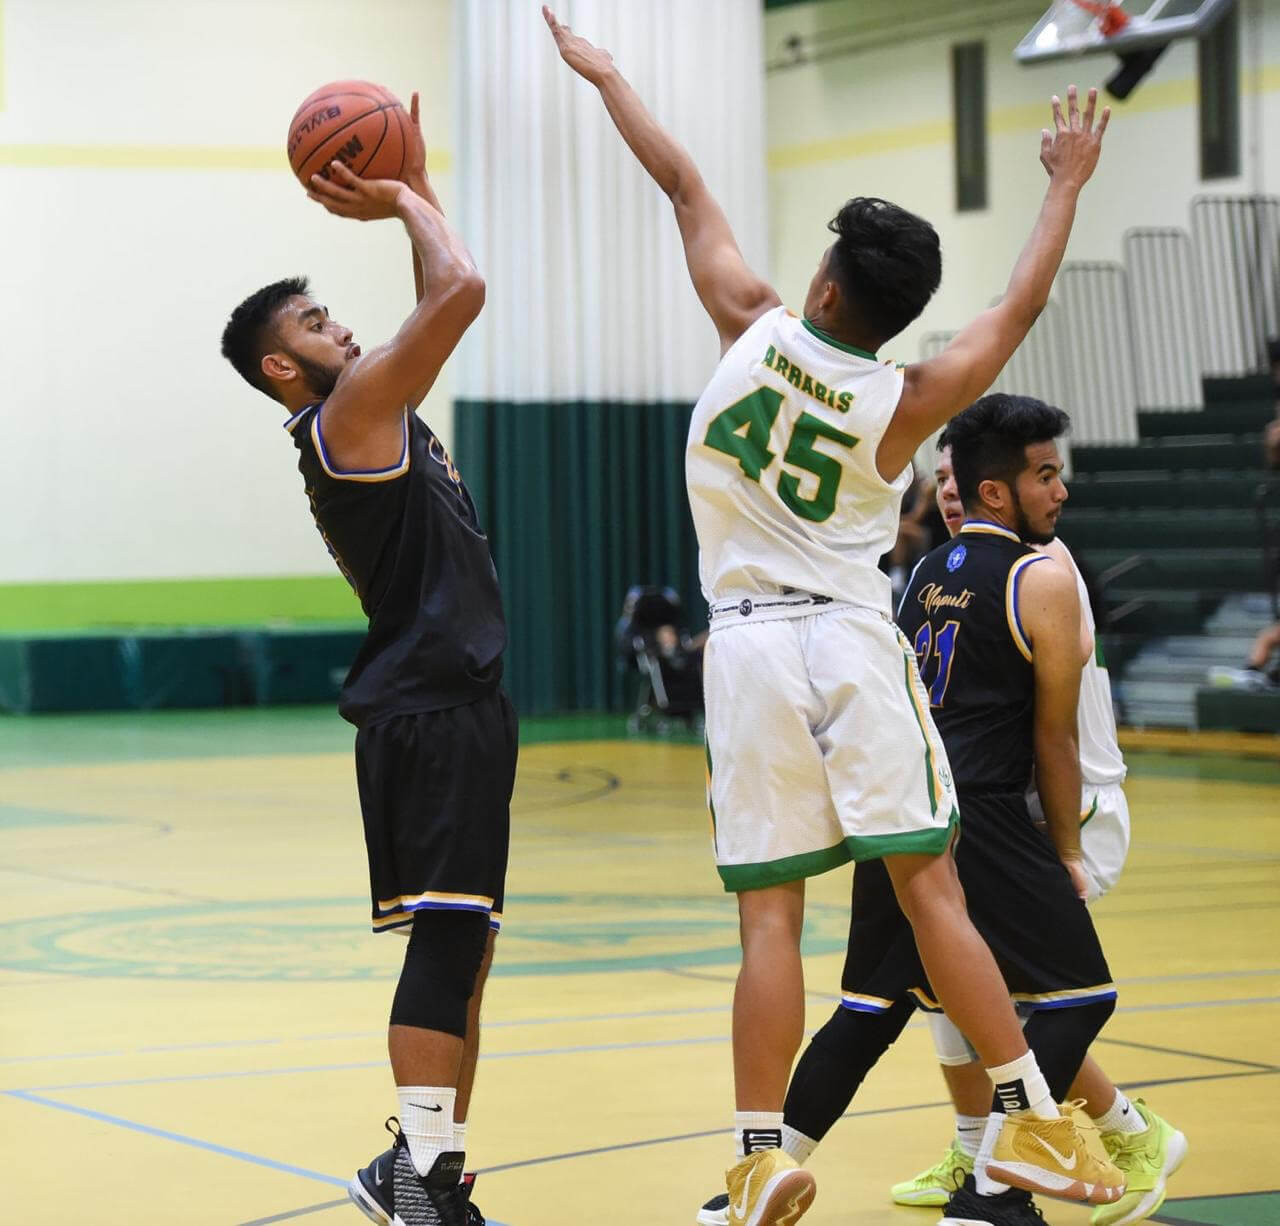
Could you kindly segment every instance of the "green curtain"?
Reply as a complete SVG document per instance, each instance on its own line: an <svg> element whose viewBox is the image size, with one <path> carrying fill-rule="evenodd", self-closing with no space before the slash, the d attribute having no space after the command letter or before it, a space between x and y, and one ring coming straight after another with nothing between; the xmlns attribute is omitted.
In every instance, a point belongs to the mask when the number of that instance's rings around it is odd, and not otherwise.
<svg viewBox="0 0 1280 1226"><path fill-rule="evenodd" d="M681 594L686 625L694 631L706 626L706 612L697 579L697 548L684 485L684 447L692 406L688 403L631 404L599 402L525 403L460 400L455 402L455 460L473 496L490 540L503 591L510 638L506 664L506 685L523 715L574 710L619 710L626 704L627 678L616 653L614 631L627 589L634 584L671 585Z"/></svg>

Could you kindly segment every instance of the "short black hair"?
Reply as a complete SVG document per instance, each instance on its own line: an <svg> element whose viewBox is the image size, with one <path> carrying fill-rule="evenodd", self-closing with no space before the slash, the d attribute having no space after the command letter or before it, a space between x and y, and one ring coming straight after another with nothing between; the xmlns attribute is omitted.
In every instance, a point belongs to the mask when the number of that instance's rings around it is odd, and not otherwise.
<svg viewBox="0 0 1280 1226"><path fill-rule="evenodd" d="M254 387L277 400L281 400L261 369L262 358L276 346L277 340L273 326L276 313L286 300L294 296L309 296L309 280L300 276L283 279L263 287L244 300L232 313L221 337L221 352L241 376Z"/></svg>
<svg viewBox="0 0 1280 1226"><path fill-rule="evenodd" d="M852 326L881 343L900 332L921 314L941 280L941 253L938 235L931 223L881 198L857 197L847 201L827 227L838 236L831 253L830 271L840 288Z"/></svg>
<svg viewBox="0 0 1280 1226"><path fill-rule="evenodd" d="M1000 480L1013 487L1017 477L1026 467L1026 449L1028 445L1058 439L1070 429L1070 418L1064 411L1029 396L996 393L981 398L951 419L937 440L938 450L949 446L958 495L967 509L979 504L978 487L983 480Z"/></svg>
<svg viewBox="0 0 1280 1226"><path fill-rule="evenodd" d="M1268 341L1268 352L1269 364L1273 366L1280 364L1280 338L1273 338Z"/></svg>

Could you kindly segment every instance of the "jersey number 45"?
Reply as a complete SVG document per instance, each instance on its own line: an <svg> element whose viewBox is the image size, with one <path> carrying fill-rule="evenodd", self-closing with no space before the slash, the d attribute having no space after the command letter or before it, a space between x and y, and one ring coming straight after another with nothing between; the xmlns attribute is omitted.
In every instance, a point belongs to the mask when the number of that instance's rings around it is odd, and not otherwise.
<svg viewBox="0 0 1280 1226"><path fill-rule="evenodd" d="M851 449L859 443L858 438L840 430L807 412L802 412L794 424L782 458L784 464L814 475L819 481L811 499L800 496L800 478L785 469L779 473L776 485L779 498L796 515L814 522L823 522L833 514L843 470L838 460L814 448L817 438L827 439ZM771 433L785 398L783 394L771 388L760 388L723 410L711 422L704 441L707 446L736 459L743 473L751 480L759 482L777 456L769 447Z"/></svg>

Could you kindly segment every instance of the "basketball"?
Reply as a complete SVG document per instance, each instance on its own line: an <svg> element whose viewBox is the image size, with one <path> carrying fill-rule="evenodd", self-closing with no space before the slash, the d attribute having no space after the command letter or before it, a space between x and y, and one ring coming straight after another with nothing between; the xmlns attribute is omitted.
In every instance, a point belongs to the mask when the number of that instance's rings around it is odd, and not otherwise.
<svg viewBox="0 0 1280 1226"><path fill-rule="evenodd" d="M329 163L338 158L356 174L367 179L396 179L402 174L411 121L400 101L387 89L371 82L351 80L329 83L312 92L297 108L288 129L287 152L291 169L304 186L309 188L311 176L318 173L327 178Z"/></svg>

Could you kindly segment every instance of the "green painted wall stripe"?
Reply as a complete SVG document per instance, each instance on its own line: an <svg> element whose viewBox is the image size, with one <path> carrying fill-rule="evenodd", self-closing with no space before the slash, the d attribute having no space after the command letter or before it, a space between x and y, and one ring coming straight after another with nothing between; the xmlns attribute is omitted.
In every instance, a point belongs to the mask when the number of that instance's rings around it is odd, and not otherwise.
<svg viewBox="0 0 1280 1226"><path fill-rule="evenodd" d="M275 622L364 624L359 604L345 581L336 574L327 576L156 581L25 584L0 585L0 633L62 632L160 626L228 626L261 625Z"/></svg>

